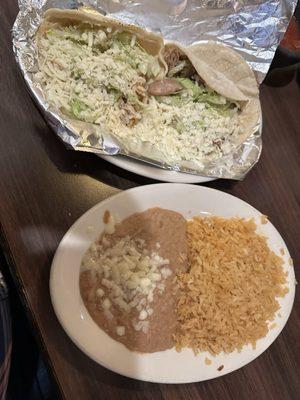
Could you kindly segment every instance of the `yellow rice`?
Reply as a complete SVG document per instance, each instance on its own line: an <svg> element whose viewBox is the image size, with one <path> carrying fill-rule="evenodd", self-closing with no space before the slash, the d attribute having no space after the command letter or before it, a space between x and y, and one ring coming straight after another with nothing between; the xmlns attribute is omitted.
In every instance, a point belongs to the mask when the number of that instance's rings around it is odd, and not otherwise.
<svg viewBox="0 0 300 400"><path fill-rule="evenodd" d="M229 219L214 217L197 217L187 223L187 233L190 270L177 276L177 281L181 290L177 307L178 329L174 336L177 350L187 347L192 348L196 353L200 351L208 351L214 355L222 351L229 353L236 349L240 350L245 344L250 344L254 347L257 340L265 336L268 331L268 322L273 320L279 307L276 297L285 295L289 290L283 286L286 282L286 274L282 268L283 260L269 249L266 238L256 233L256 226L254 221L235 218Z"/></svg>

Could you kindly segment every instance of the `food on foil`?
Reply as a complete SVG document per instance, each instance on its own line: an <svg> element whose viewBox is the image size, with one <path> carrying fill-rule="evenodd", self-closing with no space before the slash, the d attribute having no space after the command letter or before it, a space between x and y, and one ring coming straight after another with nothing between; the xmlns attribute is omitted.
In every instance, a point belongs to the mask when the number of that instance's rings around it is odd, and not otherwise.
<svg viewBox="0 0 300 400"><path fill-rule="evenodd" d="M41 85L45 98L50 105L67 117L95 125L119 141L126 151L150 156L155 153L168 164L185 162L187 166L217 159L232 151L250 135L256 127L260 114L257 85L253 72L245 61L232 50L217 44L196 45L183 47L176 43L169 43L165 45L161 37L131 25L126 25L93 11L65 10L52 9L47 11L37 34L38 64L39 71L35 75L35 80Z"/></svg>

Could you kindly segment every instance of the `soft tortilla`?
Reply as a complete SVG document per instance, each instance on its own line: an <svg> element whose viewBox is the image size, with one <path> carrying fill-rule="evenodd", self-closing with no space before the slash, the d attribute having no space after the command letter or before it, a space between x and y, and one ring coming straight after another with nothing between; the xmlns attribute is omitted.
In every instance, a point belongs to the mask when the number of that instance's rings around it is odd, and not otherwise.
<svg viewBox="0 0 300 400"><path fill-rule="evenodd" d="M237 53L228 47L216 43L198 44L185 47L176 42L169 42L164 46L171 51L172 47L188 57L199 75L209 87L230 100L237 101L246 101L252 98L257 98L259 93L256 79L254 73L244 59Z"/></svg>
<svg viewBox="0 0 300 400"><path fill-rule="evenodd" d="M231 92L225 92L226 85L234 83L236 93L238 89L245 97L257 97L259 92L257 82L254 73L242 56L230 48L216 43L209 43L205 44L199 44L187 47L187 53L196 64L202 59L206 66L197 67L205 74L205 67L207 71L206 77L208 85L219 87L224 87L224 96L230 99L231 97ZM242 98L238 99L233 97L233 100L243 100ZM229 88L233 91L232 87ZM232 95L235 96L234 92Z"/></svg>
<svg viewBox="0 0 300 400"><path fill-rule="evenodd" d="M242 132L234 143L237 146L241 145L257 128L259 123L261 114L258 85L253 71L244 59L237 53L233 50L223 45L215 43L199 44L184 47L176 42L168 42L164 48L170 50L175 49L188 58L191 62L198 74L208 87L228 99L239 104L241 111L239 120Z"/></svg>

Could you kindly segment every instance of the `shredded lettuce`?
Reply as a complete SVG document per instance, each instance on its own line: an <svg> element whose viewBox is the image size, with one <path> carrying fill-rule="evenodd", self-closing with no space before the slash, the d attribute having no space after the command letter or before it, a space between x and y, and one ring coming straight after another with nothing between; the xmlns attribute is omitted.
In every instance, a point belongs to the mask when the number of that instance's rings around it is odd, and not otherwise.
<svg viewBox="0 0 300 400"><path fill-rule="evenodd" d="M176 127L176 130L180 133L178 134L182 134L186 129L186 125L180 121L178 122L177 123L175 129Z"/></svg>
<svg viewBox="0 0 300 400"><path fill-rule="evenodd" d="M133 93L129 93L128 96L128 101L132 104L138 104L139 100L137 95Z"/></svg>
<svg viewBox="0 0 300 400"><path fill-rule="evenodd" d="M139 60L137 56L137 53L135 48L130 46L130 44L125 44L121 41L116 38L115 37L113 44L114 47L120 50L121 54L115 55L115 59L119 61L124 62L128 64L133 68L135 69L137 68L139 64Z"/></svg>
<svg viewBox="0 0 300 400"><path fill-rule="evenodd" d="M158 61L156 60L155 59L152 63L150 59L148 62L148 71L147 73L148 77L151 77L151 75L155 77L157 77L159 74L161 70L161 68Z"/></svg>
<svg viewBox="0 0 300 400"><path fill-rule="evenodd" d="M116 102L122 97L122 92L116 88L111 87L110 89L108 86L108 91L111 95L112 93Z"/></svg>
<svg viewBox="0 0 300 400"><path fill-rule="evenodd" d="M52 38L65 39L73 41L71 42L82 44L86 44L87 42L80 37L78 36L78 32L74 29L65 29L57 30L51 29L47 31L46 36Z"/></svg>
<svg viewBox="0 0 300 400"><path fill-rule="evenodd" d="M138 96L134 93L129 93L127 99L130 104L134 105L138 105L142 108L146 108L147 106L148 105L144 103L139 100Z"/></svg>
<svg viewBox="0 0 300 400"><path fill-rule="evenodd" d="M232 103L228 102L225 104L209 104L209 108L208 109L210 108L217 112L218 114L223 116L226 117L230 116L235 113L235 110L233 110L237 107Z"/></svg>
<svg viewBox="0 0 300 400"><path fill-rule="evenodd" d="M203 93L204 92L204 88L199 86L189 78L176 78L181 84L183 88L189 92L192 96L193 97L193 101L197 101Z"/></svg>
<svg viewBox="0 0 300 400"><path fill-rule="evenodd" d="M78 99L74 99L68 104L70 105L72 114L77 118L80 119L80 113L86 109L86 105L81 101Z"/></svg>
<svg viewBox="0 0 300 400"><path fill-rule="evenodd" d="M84 72L82 69L78 68L74 68L72 71L72 76L73 76L75 80L77 80L81 78Z"/></svg>
<svg viewBox="0 0 300 400"><path fill-rule="evenodd" d="M144 75L148 74L147 73L148 67L147 63L143 62L140 62L138 66L139 71Z"/></svg>
<svg viewBox="0 0 300 400"><path fill-rule="evenodd" d="M170 77L172 77L181 71L185 66L186 65L186 61L184 60L180 62L180 63L169 70L168 75Z"/></svg>
<svg viewBox="0 0 300 400"><path fill-rule="evenodd" d="M217 105L225 105L228 103L229 105L229 102L222 96L210 89L206 88L204 94L206 101L212 104Z"/></svg>
<svg viewBox="0 0 300 400"><path fill-rule="evenodd" d="M230 107L231 103L225 98L211 89L206 86L202 85L200 86L188 78L175 78L180 82L184 89L190 93L192 97L194 102L202 102L212 104L210 105L220 106L219 109L223 111Z"/></svg>

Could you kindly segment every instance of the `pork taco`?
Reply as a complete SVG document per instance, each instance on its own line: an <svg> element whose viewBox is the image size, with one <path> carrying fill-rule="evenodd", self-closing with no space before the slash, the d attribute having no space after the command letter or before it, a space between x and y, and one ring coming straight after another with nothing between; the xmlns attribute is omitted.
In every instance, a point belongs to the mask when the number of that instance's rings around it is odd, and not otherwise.
<svg viewBox="0 0 300 400"><path fill-rule="evenodd" d="M232 49L216 43L201 44L184 47L177 43L169 42L164 49L164 59L168 67L167 77L180 84L182 89L175 91L167 97L161 99L171 105L181 105L182 118L178 118L180 128L194 138L196 147L201 142L207 148L207 152L203 159L212 159L226 154L245 141L248 136L252 134L260 118L260 107L258 87L254 73L242 57ZM154 82L151 86L155 86Z"/></svg>
<svg viewBox="0 0 300 400"><path fill-rule="evenodd" d="M38 72L34 77L41 86L45 97L49 104L69 119L93 124L117 139L125 153L130 152L150 158L155 156L169 164L194 163L214 160L231 151L251 134L259 118L258 90L254 75L247 63L233 51L223 46L213 44L185 47L175 43L164 44L162 37L138 27L121 23L91 10L64 10L52 9L47 11L36 37L38 56Z"/></svg>

